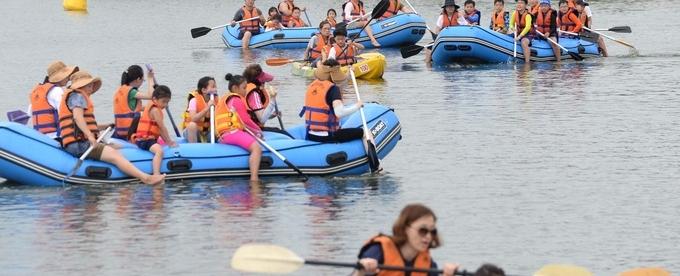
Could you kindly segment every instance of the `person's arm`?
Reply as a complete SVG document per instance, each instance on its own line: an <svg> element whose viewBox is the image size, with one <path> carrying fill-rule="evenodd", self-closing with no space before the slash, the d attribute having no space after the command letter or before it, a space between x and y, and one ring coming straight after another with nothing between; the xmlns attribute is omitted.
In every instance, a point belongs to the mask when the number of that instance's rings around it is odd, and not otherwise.
<svg viewBox="0 0 680 276"><path fill-rule="evenodd" d="M233 28L236 24L235 21L239 21L243 19L243 16L242 9L239 9L235 14L230 24Z"/></svg>
<svg viewBox="0 0 680 276"><path fill-rule="evenodd" d="M331 47L328 53L328 57L326 58L331 59L336 59L336 56L335 47Z"/></svg>
<svg viewBox="0 0 680 276"><path fill-rule="evenodd" d="M363 106L363 102L357 101L354 105L347 107L343 104L342 97L339 87L335 85L333 85L328 92L327 99L327 103L329 100L332 104L334 113L336 117L341 118L350 115L358 110Z"/></svg>
<svg viewBox="0 0 680 276"><path fill-rule="evenodd" d="M150 117L152 121L156 122L160 130L160 134L161 136L168 146L172 147L176 147L177 143L171 138L165 125L163 119L162 115L162 111L158 108L152 108L150 111Z"/></svg>
<svg viewBox="0 0 680 276"><path fill-rule="evenodd" d="M266 21L266 17L265 19L263 12L262 14L261 10L256 8L257 12L259 15L259 24L260 26L264 26L264 25Z"/></svg>
<svg viewBox="0 0 680 276"><path fill-rule="evenodd" d="M210 111L210 106L214 105L214 100L212 99L210 100L204 109L200 111L196 110L196 103L197 99L193 98L192 100L194 101L193 112L191 109L191 102L190 105L189 114L191 118L192 121L196 123L200 123Z"/></svg>
<svg viewBox="0 0 680 276"><path fill-rule="evenodd" d="M292 10L289 9L288 5L283 5L283 8L281 8L282 6L280 5L285 3L286 2L281 2L280 4L279 2L278 8L279 12L283 15L290 16L292 15Z"/></svg>
<svg viewBox="0 0 680 276"><path fill-rule="evenodd" d="M440 15L437 20L434 32L435 34L439 34L443 27L443 25L444 15Z"/></svg>
<svg viewBox="0 0 680 276"><path fill-rule="evenodd" d="M574 13L570 13L569 16L570 20L576 24L575 28L573 32L575 33L579 33L581 30L583 25L582 24L580 20Z"/></svg>
<svg viewBox="0 0 680 276"><path fill-rule="evenodd" d="M310 59L311 57L311 51L315 46L315 41L317 40L317 36L312 36L314 37L311 37L304 51L303 56L304 59Z"/></svg>
<svg viewBox="0 0 680 276"><path fill-rule="evenodd" d="M516 30L515 21L515 17L516 11L513 11L511 17L510 15L509 26L509 30L512 30L514 32L518 30Z"/></svg>
<svg viewBox="0 0 680 276"><path fill-rule="evenodd" d="M147 75L148 90L146 92L142 92L137 89L136 89L132 91L136 91L135 95L133 96L135 99L142 100L150 100L152 97L154 89L155 84L154 81L154 73L153 71L149 71Z"/></svg>
<svg viewBox="0 0 680 276"><path fill-rule="evenodd" d="M259 136L260 136L261 130L257 124L253 121L247 111L246 107L246 103L241 100L239 97L234 97L229 100L228 106L236 112L240 119L244 123L244 127L246 127L253 132Z"/></svg>
<svg viewBox="0 0 680 276"><path fill-rule="evenodd" d="M382 262L384 262L384 255L381 248L380 244L375 243L369 246L364 250L360 254L358 263L361 263L362 269L355 270L353 274L355 276L374 275L379 272L378 265Z"/></svg>
<svg viewBox="0 0 680 276"><path fill-rule="evenodd" d="M352 46L355 47L355 51L362 50L365 48L362 44L354 42L353 41Z"/></svg>
<svg viewBox="0 0 680 276"><path fill-rule="evenodd" d="M588 23L586 27L591 28L592 24L592 17L593 15L591 10L589 6L585 6L584 11L585 12L588 19Z"/></svg>
<svg viewBox="0 0 680 276"><path fill-rule="evenodd" d="M93 147L94 146L96 145L96 139L93 133L90 131L88 126L84 118L84 109L81 107L76 107L72 109L73 119L76 125L84 135Z"/></svg>
<svg viewBox="0 0 680 276"><path fill-rule="evenodd" d="M479 25L480 18L480 14L476 13L474 14L469 17L472 22L471 25Z"/></svg>

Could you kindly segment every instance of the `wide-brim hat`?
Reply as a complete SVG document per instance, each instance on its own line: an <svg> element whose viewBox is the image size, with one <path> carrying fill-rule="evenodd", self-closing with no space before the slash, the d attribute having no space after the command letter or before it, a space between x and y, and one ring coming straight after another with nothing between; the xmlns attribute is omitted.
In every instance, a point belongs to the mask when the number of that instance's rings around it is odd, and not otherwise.
<svg viewBox="0 0 680 276"><path fill-rule="evenodd" d="M347 79L347 75L340 70L340 66L327 66L319 63L314 71L314 76L318 79L324 81L329 80L335 83L339 83L344 81Z"/></svg>
<svg viewBox="0 0 680 276"><path fill-rule="evenodd" d="M443 6L441 7L444 8L447 6L454 6L456 9L461 8L459 6L455 4L455 0L445 0L445 2Z"/></svg>
<svg viewBox="0 0 680 276"><path fill-rule="evenodd" d="M48 81L54 83L60 82L68 78L72 74L78 71L80 69L76 66L68 66L61 61L54 61L48 65L47 71Z"/></svg>
<svg viewBox="0 0 680 276"><path fill-rule="evenodd" d="M70 76L71 85L68 88L75 89L81 88L91 83L94 83L92 94L100 89L102 85L102 80L98 77L93 77L87 72L83 71L79 71Z"/></svg>

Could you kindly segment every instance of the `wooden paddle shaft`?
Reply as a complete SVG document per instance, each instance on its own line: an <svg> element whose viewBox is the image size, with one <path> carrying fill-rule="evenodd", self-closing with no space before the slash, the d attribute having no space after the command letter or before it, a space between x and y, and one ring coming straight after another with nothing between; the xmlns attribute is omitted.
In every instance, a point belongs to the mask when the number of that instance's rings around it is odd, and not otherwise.
<svg viewBox="0 0 680 276"><path fill-rule="evenodd" d="M444 270L436 269L429 269L410 267L406 267L383 265L378 265L378 269L383 270L401 271L408 272L433 273L441 274ZM346 267L358 269L361 269L362 267L360 263L349 263L335 262L325 261L309 260L305 260L304 263L308 265L331 266L342 267ZM469 276L475 275L472 273L470 273L465 270L461 271L457 271L454 275Z"/></svg>
<svg viewBox="0 0 680 276"><path fill-rule="evenodd" d="M631 48L635 48L633 45L617 39L613 37L607 35L603 33L595 31L591 29L584 26L582 28L589 31L596 33L605 37L609 39L624 45L629 47Z"/></svg>

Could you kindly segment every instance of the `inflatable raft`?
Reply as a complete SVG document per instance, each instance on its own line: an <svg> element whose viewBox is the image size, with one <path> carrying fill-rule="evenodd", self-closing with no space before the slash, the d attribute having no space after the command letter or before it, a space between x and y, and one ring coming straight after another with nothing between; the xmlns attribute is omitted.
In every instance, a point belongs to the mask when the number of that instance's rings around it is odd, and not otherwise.
<svg viewBox="0 0 680 276"><path fill-rule="evenodd" d="M357 79L373 80L382 78L386 65L385 56L379 53L365 53L358 55L358 61L354 64L351 67L354 72ZM292 75L302 76L310 79L314 78L314 73L313 75L314 68L311 67L309 63L301 62L296 62L292 64ZM348 73L348 67L345 66L341 68L344 73Z"/></svg>
<svg viewBox="0 0 680 276"><path fill-rule="evenodd" d="M62 185L62 181L75 165L77 158L62 150L57 142L27 126L16 123L2 122L0 126L0 165L0 177L25 185L54 186ZM266 141L306 174L311 176L342 175L354 175L370 172L362 141L358 140L342 143L329 143L325 144L304 140L305 126L299 125L286 129L295 139L276 133L265 133ZM248 152L236 146L217 144L192 144L182 143L176 148L165 147L161 171L167 175L166 180L225 177L242 177L249 176L248 163ZM374 135L378 154L381 159L387 156L401 138L401 125L396 115L391 108L372 103L364 105L368 126ZM129 177L110 164L92 160L85 160L74 176L68 179L68 183L84 185L132 183L139 182ZM264 147L260 173L261 176L284 176L297 174ZM138 149L135 145L120 141L123 145L122 154L137 167L146 172L151 172L152 153ZM360 113L356 113L342 120L342 128L361 127Z"/></svg>
<svg viewBox="0 0 680 276"><path fill-rule="evenodd" d="M452 27L448 27L441 31L434 44L432 55L432 62L439 65L459 62L500 63L508 62L513 60L513 37L508 35L499 33L488 29L477 26L456 26ZM561 37L558 43L571 51L578 53L584 57L600 57L597 43L576 38L569 38ZM533 39L531 46L531 61L556 61L550 42L543 40ZM517 46L517 59L523 61L524 59L524 53L520 43ZM572 59L570 55L563 51L561 59Z"/></svg>
<svg viewBox="0 0 680 276"><path fill-rule="evenodd" d="M409 13L407 14L401 14L382 20L376 20L372 21L370 26L375 37L381 45L381 47L396 47L414 44L422 38L426 30L426 22L418 15ZM306 27L304 28L292 28L265 32L261 27L261 33L252 37L249 46L251 48L290 49L299 48L306 48L310 38L318 32L318 28L314 27ZM227 26L224 30L222 36L223 41L229 48L241 48L241 41L238 37L239 33L238 26L233 27ZM371 42L364 31L355 41L369 48L373 48ZM350 37L358 32L361 28L350 28L347 33Z"/></svg>

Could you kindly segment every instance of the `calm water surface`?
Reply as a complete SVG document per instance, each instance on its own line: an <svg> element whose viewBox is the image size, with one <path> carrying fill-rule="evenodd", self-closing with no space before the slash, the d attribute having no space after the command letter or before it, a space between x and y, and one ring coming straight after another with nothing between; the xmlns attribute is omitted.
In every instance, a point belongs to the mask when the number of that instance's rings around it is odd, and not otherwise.
<svg viewBox="0 0 680 276"><path fill-rule="evenodd" d="M427 69L419 55L404 61L397 50L381 50L389 59L384 82L359 82L364 101L377 101L395 108L403 126L403 139L384 162L385 171L382 175L341 178L315 178L305 184L291 178L265 180L262 184L251 184L244 180L212 180L167 183L164 187L130 186L75 187L50 189L0 184L0 275L157 274L235 275L228 262L235 249L245 242L264 242L284 245L304 257L340 261L353 261L362 242L379 231L388 232L401 207L410 202L424 202L436 210L444 246L434 251L435 260L456 262L473 269L483 262L497 263L513 274L528 275L546 263L571 263L586 267L598 275L610 275L639 266L661 266L680 274L680 185L680 140L679 125L680 39L673 33L680 28L678 20L667 20L661 25L651 25L649 18L672 18L680 12L680 1L592 1L596 28L630 24L634 34L611 34L638 46L638 54L612 42L607 44L613 57L558 64L458 66ZM300 51L257 50L249 52L224 48L218 30L198 39L190 39L190 28L228 23L240 1L131 1L90 1L90 14L64 13L58 1L4 1L0 14L0 80L4 85L1 112L26 107L26 93L43 78L46 64L58 58L101 76L105 86L94 96L100 121L111 121L111 99L123 70L131 64L153 63L160 81L170 86L178 97L170 104L177 116L185 103L181 99L203 75L223 76L226 72L239 73L245 65L275 56L300 57ZM288 67L264 67L275 74L286 124L302 123L296 115L303 102L306 81L290 75ZM338 7L341 1L294 1L309 8L312 20L317 23L328 7ZM412 1L432 26L442 1ZM297 275L347 275L347 269L304 267ZM491 0L478 4L487 23ZM273 4L258 0L257 4L263 11ZM227 84L221 79L218 83L222 92Z"/></svg>

